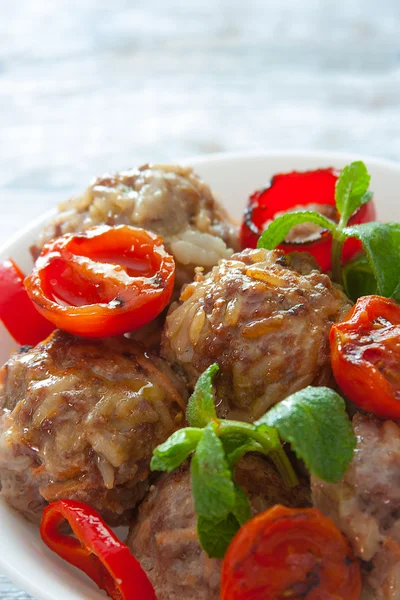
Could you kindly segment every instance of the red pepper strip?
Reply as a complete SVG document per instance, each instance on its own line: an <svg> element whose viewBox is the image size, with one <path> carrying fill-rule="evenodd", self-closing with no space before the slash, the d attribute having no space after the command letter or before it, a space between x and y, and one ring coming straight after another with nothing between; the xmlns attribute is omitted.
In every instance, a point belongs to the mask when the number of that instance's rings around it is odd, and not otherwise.
<svg viewBox="0 0 400 600"><path fill-rule="evenodd" d="M255 248L259 237L265 228L267 223L271 221L279 214L293 210L304 210L308 207L312 210L318 210L318 205L335 207L335 186L338 176L337 172L331 168L302 172L294 172L274 175L270 183L266 188L258 190L250 196L247 207L244 213L241 229L241 243L243 248L248 247ZM298 251L306 251L313 255L323 271L331 270L331 260L332 238L329 231L323 230L315 239L307 241L284 242L278 247L286 253ZM375 209L374 204L371 200L356 211L349 221L349 225L359 224L375 220ZM342 257L344 263L348 262L362 247L358 240L352 238L345 241Z"/></svg>
<svg viewBox="0 0 400 600"><path fill-rule="evenodd" d="M12 259L8 259L0 263L0 319L14 339L21 345L35 345L47 338L54 329L54 325L47 320L39 313L30 299L24 287L24 280L25 276Z"/></svg>
<svg viewBox="0 0 400 600"><path fill-rule="evenodd" d="M139 563L130 552L128 547L122 543L105 523L97 512L84 503L72 500L62 500L53 503L46 507L43 514L40 530L42 539L47 546L65 560L85 573L103 590L114 600L156 600L155 592L146 574ZM60 533L60 527L66 519L76 537Z"/></svg>

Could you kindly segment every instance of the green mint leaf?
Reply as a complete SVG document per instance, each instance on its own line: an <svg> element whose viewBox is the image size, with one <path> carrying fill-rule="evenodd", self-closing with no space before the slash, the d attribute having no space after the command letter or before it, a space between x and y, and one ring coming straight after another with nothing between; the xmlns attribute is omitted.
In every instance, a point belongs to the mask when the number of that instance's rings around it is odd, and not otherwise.
<svg viewBox="0 0 400 600"><path fill-rule="evenodd" d="M223 428L221 433L220 438L224 448L225 455L227 456L236 451L237 448L247 444L252 441L248 434L234 428L228 433L224 433ZM230 422L225 420L222 424Z"/></svg>
<svg viewBox="0 0 400 600"><path fill-rule="evenodd" d="M377 294L377 283L369 262L367 257L364 253L357 257L346 264L343 268L343 281L346 294L350 298L355 302L361 296Z"/></svg>
<svg viewBox="0 0 400 600"><path fill-rule="evenodd" d="M235 483L235 504L233 510L226 517L219 519L211 519L206 517L200 516L197 522L197 531L200 543L210 558L223 558L228 547L232 539L242 525L248 521L251 517L251 509L249 501L244 491Z"/></svg>
<svg viewBox="0 0 400 600"><path fill-rule="evenodd" d="M258 241L257 247L271 250L275 248L284 241L290 230L296 225L303 223L313 223L318 225L325 229L329 230L334 234L336 230L337 226L334 222L315 211L299 211L297 212L287 213L273 220L263 232Z"/></svg>
<svg viewBox="0 0 400 600"><path fill-rule="evenodd" d="M370 200L372 195L368 190L370 178L366 165L361 161L356 161L347 166L342 170L336 183L335 196L336 206L341 216L341 223L345 226L352 214L361 206Z"/></svg>
<svg viewBox="0 0 400 600"><path fill-rule="evenodd" d="M231 471L226 460L222 443L214 431L213 424L209 423L203 430L203 437L199 442L191 463L191 482L196 514L211 519L220 519L225 518L235 505L235 492Z"/></svg>
<svg viewBox="0 0 400 600"><path fill-rule="evenodd" d="M239 529L240 525L235 516L230 512L227 517L222 518L218 520L207 519L206 517L199 517L197 521L197 533L201 546L210 558L222 559L232 539Z"/></svg>
<svg viewBox="0 0 400 600"><path fill-rule="evenodd" d="M235 482L235 504L232 512L236 518L239 524L242 525L248 521L251 517L251 508L250 503L246 494L242 488L237 484Z"/></svg>
<svg viewBox="0 0 400 600"><path fill-rule="evenodd" d="M394 299L398 302L400 302L400 281L398 285L395 289L393 293L392 298Z"/></svg>
<svg viewBox="0 0 400 600"><path fill-rule="evenodd" d="M249 452L262 452L263 450L261 446L253 439L248 435L239 431L233 431L228 434L224 434L220 438L223 445L226 459L231 470L245 454Z"/></svg>
<svg viewBox="0 0 400 600"><path fill-rule="evenodd" d="M217 417L215 409L213 388L212 384L215 376L219 370L218 364L214 364L201 374L197 382L193 393L188 402L186 417L189 424L194 427L205 427L209 422Z"/></svg>
<svg viewBox="0 0 400 600"><path fill-rule="evenodd" d="M377 284L377 290L380 295L400 301L400 223L381 223L371 222L347 227L341 231L348 237L355 237L361 241L373 274Z"/></svg>
<svg viewBox="0 0 400 600"><path fill-rule="evenodd" d="M356 441L349 419L346 412L344 400L334 391L325 387L314 387L310 386L293 394L272 408L258 421L277 428L282 439L290 443L297 456L303 460L310 471L321 479L328 482L337 482L345 473L352 459Z"/></svg>
<svg viewBox="0 0 400 600"><path fill-rule="evenodd" d="M162 444L154 449L150 467L152 471L165 471L170 472L180 466L192 452L194 452L199 442L203 436L203 430L196 428L184 428L175 432Z"/></svg>

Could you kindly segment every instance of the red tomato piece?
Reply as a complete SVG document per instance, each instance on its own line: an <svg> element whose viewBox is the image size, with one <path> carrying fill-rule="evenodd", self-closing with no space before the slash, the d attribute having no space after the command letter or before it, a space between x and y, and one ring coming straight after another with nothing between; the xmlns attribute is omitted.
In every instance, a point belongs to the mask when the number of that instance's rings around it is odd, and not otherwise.
<svg viewBox="0 0 400 600"><path fill-rule="evenodd" d="M254 517L241 528L232 541L223 560L221 600L358 600L361 592L361 576L359 562L354 556L349 543L332 521L315 508L301 509L292 509L277 505L271 509Z"/></svg>
<svg viewBox="0 0 400 600"><path fill-rule="evenodd" d="M47 338L54 329L54 325L46 319L38 312L28 296L24 286L24 280L25 276L12 259L8 259L0 263L0 319L11 335L19 345L31 345L33 346Z"/></svg>
<svg viewBox="0 0 400 600"><path fill-rule="evenodd" d="M360 297L343 322L332 325L330 336L332 368L337 382L346 396L361 408L378 416L388 418L400 418L400 306L390 299L378 296Z"/></svg>
<svg viewBox="0 0 400 600"><path fill-rule="evenodd" d="M259 237L265 228L267 223L273 220L277 215L288 211L299 210L318 210L316 205L320 205L323 213L323 207L335 207L335 187L338 176L337 172L331 168L302 172L293 172L285 174L278 174L273 177L268 187L257 191L250 196L244 215L241 228L241 243L243 248L248 247L255 248ZM310 241L284 242L278 247L287 253L298 251L306 251L313 255L324 272L331 269L332 236L327 230L323 230ZM372 200L362 206L349 220L349 226L375 220L376 215L373 201ZM362 247L359 241L353 238L345 241L342 254L343 262L350 260Z"/></svg>
<svg viewBox="0 0 400 600"><path fill-rule="evenodd" d="M160 237L145 230L128 226L100 226L81 234L67 234L45 245L30 276L24 282L29 295L39 311L59 328L74 334L86 337L104 337L122 334L136 329L153 320L168 304L173 290L175 275L175 263L173 257L166 252Z"/></svg>

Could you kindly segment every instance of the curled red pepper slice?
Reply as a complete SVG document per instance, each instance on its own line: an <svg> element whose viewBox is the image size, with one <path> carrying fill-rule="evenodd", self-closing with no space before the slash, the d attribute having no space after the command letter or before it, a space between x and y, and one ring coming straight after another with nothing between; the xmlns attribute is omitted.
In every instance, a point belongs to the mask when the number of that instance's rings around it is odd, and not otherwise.
<svg viewBox="0 0 400 600"><path fill-rule="evenodd" d="M37 310L30 299L25 289L24 284L25 276L12 259L8 259L0 263L0 319L11 335L19 345L31 345L33 346L47 338L54 329L54 325L42 316Z"/></svg>
<svg viewBox="0 0 400 600"><path fill-rule="evenodd" d="M339 220L335 206L335 187L338 176L337 172L331 168L302 172L294 172L274 175L270 183L266 188L258 190L250 196L243 218L241 229L241 243L243 248L248 247L255 248L259 237L265 228L266 224L282 213L297 210L314 210L319 211L332 220ZM278 247L285 252L306 251L313 255L323 271L331 270L331 260L332 238L330 232L326 230L320 230L309 238L294 240L287 240ZM349 224L353 225L375 220L375 209L372 199L359 209L349 220ZM351 259L362 247L358 240L351 238L344 243L342 258L344 263Z"/></svg>
<svg viewBox="0 0 400 600"><path fill-rule="evenodd" d="M390 299L372 295L359 298L354 306L343 321L332 326L330 336L332 368L335 378L343 392L357 405L369 412L381 417L400 419L400 306Z"/></svg>
<svg viewBox="0 0 400 600"><path fill-rule="evenodd" d="M83 503L72 500L62 500L53 503L46 507L43 514L40 530L41 536L45 544L62 558L88 575L97 585L101 589L107 592L108 596L114 600L156 600L155 592L146 574L139 563L130 552L128 547L120 541L95 510ZM67 521L76 537L60 533L60 527Z"/></svg>
<svg viewBox="0 0 400 600"><path fill-rule="evenodd" d="M80 234L67 234L45 245L30 276L24 282L29 295L39 311L59 328L74 334L87 337L104 337L118 335L135 330L153 320L167 306L173 290L175 275L175 263L173 257L166 252L161 237L145 230L128 226L100 226Z"/></svg>

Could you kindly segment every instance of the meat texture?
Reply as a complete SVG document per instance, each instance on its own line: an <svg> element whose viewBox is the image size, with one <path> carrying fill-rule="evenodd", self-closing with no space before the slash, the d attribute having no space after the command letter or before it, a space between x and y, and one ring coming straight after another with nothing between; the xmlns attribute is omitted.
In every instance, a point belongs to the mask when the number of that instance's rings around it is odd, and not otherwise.
<svg viewBox="0 0 400 600"><path fill-rule="evenodd" d="M128 545L147 573L155 588L158 600L219 600L221 560L210 559L200 547L196 531L196 517L192 498L189 467L187 463L170 475L163 475L156 485L152 486L150 492L140 506L131 527L128 539ZM254 515L278 503L290 506L308 506L310 502L310 489L304 482L292 489L286 488L272 465L267 461L257 455L248 455L241 460L236 470L235 478L249 496Z"/></svg>
<svg viewBox="0 0 400 600"><path fill-rule="evenodd" d="M105 223L109 225L126 224L144 228L159 234L164 240L166 248L174 256L177 266L176 284L179 289L184 283L192 280L195 265L208 269L216 264L221 258L228 257L237 246L238 235L236 226L231 222L226 212L213 197L209 188L190 168L173 165L145 165L137 169L132 169L94 179L86 190L80 195L60 204L58 214L54 220L41 234L33 251L35 258L45 242L64 233L83 231L91 227Z"/></svg>
<svg viewBox="0 0 400 600"><path fill-rule="evenodd" d="M182 424L184 417L186 389L162 359L148 356L136 342L126 339L83 340L62 332L57 332L35 348L25 348L21 353L13 355L0 372L0 473L1 495L14 507L32 520L38 518L44 505L48 502L63 498L74 498L88 503L97 509L112 523L120 522L144 495L148 488L149 464L153 449Z"/></svg>
<svg viewBox="0 0 400 600"><path fill-rule="evenodd" d="M220 367L220 375L216 382L219 404L217 409L220 416L250 420L260 417L272 405L283 399L289 394L312 384L322 385L331 383L330 355L328 335L332 324L342 318L352 305L340 289L333 284L327 275L321 274L314 259L306 253L285 254L279 250L271 251L259 249L243 251L219 263L207 276L198 271L195 282L183 289L180 305L172 307L165 326L162 354L168 361L184 370L191 386L208 366L217 361Z"/></svg>
<svg viewBox="0 0 400 600"><path fill-rule="evenodd" d="M353 419L353 426L357 439L357 448L350 467L342 480L336 484L328 484L312 476L313 503L335 522L349 539L357 556L363 560L364 578L363 600L398 600L400 596L400 426L392 421L381 421L373 417L357 414Z"/></svg>

